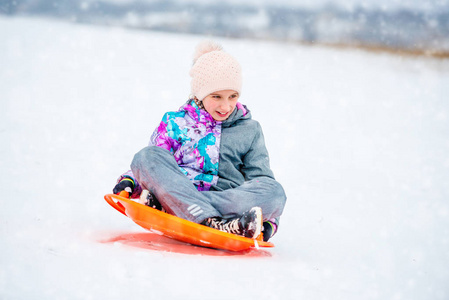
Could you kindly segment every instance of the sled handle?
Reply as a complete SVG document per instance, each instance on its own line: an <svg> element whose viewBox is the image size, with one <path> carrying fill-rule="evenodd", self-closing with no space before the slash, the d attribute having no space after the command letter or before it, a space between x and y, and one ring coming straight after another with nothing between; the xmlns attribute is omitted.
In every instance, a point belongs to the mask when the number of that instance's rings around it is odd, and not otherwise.
<svg viewBox="0 0 449 300"><path fill-rule="evenodd" d="M129 192L125 190L122 190L118 195L125 198L130 198Z"/></svg>
<svg viewBox="0 0 449 300"><path fill-rule="evenodd" d="M119 203L114 201L113 198L114 196L129 199L129 193L125 191L122 191L118 196L116 195L109 194L104 196L104 199L114 208L118 211L126 216L125 209L122 204Z"/></svg>

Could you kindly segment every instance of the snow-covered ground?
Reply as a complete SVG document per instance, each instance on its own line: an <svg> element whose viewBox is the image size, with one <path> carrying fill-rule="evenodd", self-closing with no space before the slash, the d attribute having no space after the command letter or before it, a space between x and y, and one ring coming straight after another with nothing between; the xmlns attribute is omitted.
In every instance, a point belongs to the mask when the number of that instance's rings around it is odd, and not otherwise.
<svg viewBox="0 0 449 300"><path fill-rule="evenodd" d="M278 235L273 238L276 248L234 256L213 250L188 253L180 248L168 253L157 242L144 244L131 236L145 231L107 205L102 196L110 192L118 175L127 169L134 153L146 145L150 135L165 111L177 109L188 97L190 60L194 47L203 37L85 26L35 19L0 17L0 183L1 191L0 228L0 299L204 299L342 299L449 299L449 61L265 42L218 39L226 49L240 60L244 69L244 89L242 98L263 126L273 170L287 192L288 201Z"/></svg>

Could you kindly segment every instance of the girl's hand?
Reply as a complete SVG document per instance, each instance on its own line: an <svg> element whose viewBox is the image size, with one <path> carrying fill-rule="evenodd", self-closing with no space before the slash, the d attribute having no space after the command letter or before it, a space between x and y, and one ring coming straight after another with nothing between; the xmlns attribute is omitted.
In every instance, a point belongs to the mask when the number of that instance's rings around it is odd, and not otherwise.
<svg viewBox="0 0 449 300"><path fill-rule="evenodd" d="M113 193L117 195L121 193L119 192L126 191L131 195L133 191L135 185L133 180L131 178L125 177L113 188Z"/></svg>

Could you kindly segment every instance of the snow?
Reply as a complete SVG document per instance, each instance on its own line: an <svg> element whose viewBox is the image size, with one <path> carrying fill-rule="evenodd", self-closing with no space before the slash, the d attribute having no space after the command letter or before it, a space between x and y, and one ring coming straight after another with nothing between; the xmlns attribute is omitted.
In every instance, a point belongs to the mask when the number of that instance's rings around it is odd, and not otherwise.
<svg viewBox="0 0 449 300"><path fill-rule="evenodd" d="M263 127L273 170L287 192L288 200L278 235L273 238L276 248L244 255L230 255L212 250L189 254L187 250L162 251L158 234L152 247L144 247L135 236L146 232L110 207L103 199L103 194L110 193L118 175L127 169L134 153L146 145L150 135L165 111L176 109L187 99L189 92L189 70L194 47L203 37L77 25L41 19L0 17L0 170L1 201L0 220L0 299L196 299L210 296L216 299L242 298L283 299L449 299L449 156L449 61L418 57L257 41L219 38L225 48L241 61L244 71L242 102L247 104Z"/></svg>

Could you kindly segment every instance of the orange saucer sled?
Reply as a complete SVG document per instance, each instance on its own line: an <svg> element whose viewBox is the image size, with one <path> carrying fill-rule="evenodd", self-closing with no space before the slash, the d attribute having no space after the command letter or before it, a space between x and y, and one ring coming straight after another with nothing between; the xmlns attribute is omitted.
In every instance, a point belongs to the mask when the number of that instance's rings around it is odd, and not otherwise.
<svg viewBox="0 0 449 300"><path fill-rule="evenodd" d="M183 219L158 210L139 203L122 196L111 194L107 194L104 198L108 203L118 211L132 219L135 223L148 230L155 232L155 231L174 239L196 245L224 250L239 251L246 250L251 248L268 247L274 247L273 243L248 238L224 232Z"/></svg>

